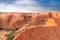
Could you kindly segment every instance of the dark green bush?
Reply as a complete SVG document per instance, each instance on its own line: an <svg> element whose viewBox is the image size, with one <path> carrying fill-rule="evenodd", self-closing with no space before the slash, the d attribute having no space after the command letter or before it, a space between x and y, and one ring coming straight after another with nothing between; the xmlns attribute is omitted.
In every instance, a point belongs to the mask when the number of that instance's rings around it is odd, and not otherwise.
<svg viewBox="0 0 60 40"><path fill-rule="evenodd" d="M6 34L6 38L7 36L6 40L13 40L14 36L13 34Z"/></svg>
<svg viewBox="0 0 60 40"><path fill-rule="evenodd" d="M13 31L9 34L4 35L6 36L6 40L13 40L14 36L15 36Z"/></svg>

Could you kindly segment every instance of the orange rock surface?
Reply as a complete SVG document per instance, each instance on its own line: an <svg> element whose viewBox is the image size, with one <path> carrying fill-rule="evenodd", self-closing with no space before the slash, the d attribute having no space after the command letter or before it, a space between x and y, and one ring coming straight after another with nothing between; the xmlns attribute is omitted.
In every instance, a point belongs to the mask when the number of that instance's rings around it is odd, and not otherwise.
<svg viewBox="0 0 60 40"><path fill-rule="evenodd" d="M35 27L30 26L31 28L27 29L26 31L23 32L18 34L14 39L14 40L60 40L60 34L59 34L60 33L60 19L57 13L53 12L50 15L47 15L47 17L46 18L49 17L44 23L45 24L39 27L37 26ZM36 21L34 20L35 22L34 23L37 22L37 24L39 24L39 21L38 20L41 19L39 18ZM44 17L43 19L45 19ZM49 13L48 14L49 14ZM38 21L38 22L37 22ZM41 22L40 23L41 23ZM36 24L35 25L36 25ZM24 26L23 27L24 27Z"/></svg>
<svg viewBox="0 0 60 40"><path fill-rule="evenodd" d="M54 19L57 24L57 26L51 26L51 25L47 27L46 26L44 27L39 27L31 28L23 32L16 37L15 38L14 40L60 40L60 20L59 22L60 18L55 18L57 19Z"/></svg>
<svg viewBox="0 0 60 40"><path fill-rule="evenodd" d="M35 14L33 13L29 14L31 13L25 13L27 14L22 13L18 13L17 11L17 13L11 12L10 13L8 12L6 13L0 14L0 21L1 19L0 23L0 27L5 29L9 29L20 28L24 25L26 24L35 25L40 25L46 22L49 17L47 16L49 15L42 15L39 13L37 14L36 12ZM45 22L42 22L43 21Z"/></svg>
<svg viewBox="0 0 60 40"><path fill-rule="evenodd" d="M60 40L60 16L59 12L48 12L34 13L36 14L32 13L26 13L12 12L5 12L7 13L0 14L0 27L4 29L12 29L19 28L18 32L19 32L17 35L13 40ZM22 32L20 34L19 30L20 31ZM26 24L27 24L27 25L26 26Z"/></svg>

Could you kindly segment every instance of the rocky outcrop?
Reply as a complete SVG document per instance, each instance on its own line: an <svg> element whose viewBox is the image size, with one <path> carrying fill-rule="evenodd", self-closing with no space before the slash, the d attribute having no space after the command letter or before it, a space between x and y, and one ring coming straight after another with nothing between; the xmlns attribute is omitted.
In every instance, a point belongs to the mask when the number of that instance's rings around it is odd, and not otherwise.
<svg viewBox="0 0 60 40"><path fill-rule="evenodd" d="M5 14L1 14L0 17L0 27L4 29L9 29L20 28L24 25L26 24L35 25L40 25L46 22L49 17L45 15L40 15L40 13L38 14L34 13L36 14L31 13L33 14L29 14L25 13L27 14L21 13L3 13Z"/></svg>
<svg viewBox="0 0 60 40"><path fill-rule="evenodd" d="M35 27L37 28L32 28L23 32L16 38L13 40L58 40L58 38L56 37L58 37L55 30L55 27Z"/></svg>
<svg viewBox="0 0 60 40"><path fill-rule="evenodd" d="M60 34L59 34L60 33L60 21L59 20L60 20L60 18L51 18L51 19L48 19L49 21L46 21L49 22L49 23L46 23L47 26L44 26L44 27L42 26L39 27L40 26L32 27L31 25L30 28L27 29L25 28L25 31L24 32L23 31L22 32L20 31L20 33L13 40L60 40ZM49 21L52 21L52 23L50 24L50 22ZM57 24L57 25L54 25L54 24ZM54 26L52 26L53 24ZM50 25L49 25L50 24Z"/></svg>
<svg viewBox="0 0 60 40"><path fill-rule="evenodd" d="M45 15L44 16L43 15L42 16L41 15L39 15L34 18L33 22L32 22L32 25L28 26L28 28L26 28L27 26L26 27L24 26L19 31L20 33L13 40L60 40L60 34L59 34L60 33L60 21L59 21L60 19L57 13L56 14L53 14L53 13L48 13L49 15L46 16L46 18L45 18ZM44 20L43 23L42 23L42 21L39 21L43 19ZM37 26L37 24L42 25L42 26ZM43 26L42 24L44 24ZM32 25L34 25L32 26ZM37 21L38 21L38 22ZM40 22L40 23L39 23ZM22 30L21 30L22 29Z"/></svg>
<svg viewBox="0 0 60 40"><path fill-rule="evenodd" d="M34 13L26 13L12 12L5 12L7 13L0 14L0 28L5 29L9 29L10 30L18 28L20 30L15 31L18 33L13 40L60 40L60 34L59 36L60 30L60 23L59 19L60 21L60 16L59 12L48 12Z"/></svg>
<svg viewBox="0 0 60 40"><path fill-rule="evenodd" d="M60 17L58 13L57 15L57 12L47 12L37 13L33 14L35 13L21 13L17 12L13 13L15 12L9 12L11 13L7 12L5 13L0 14L0 27L6 29L4 28L9 29L21 28L23 25L27 24L32 25L42 25L46 23L48 19L52 17L53 18L55 18Z"/></svg>

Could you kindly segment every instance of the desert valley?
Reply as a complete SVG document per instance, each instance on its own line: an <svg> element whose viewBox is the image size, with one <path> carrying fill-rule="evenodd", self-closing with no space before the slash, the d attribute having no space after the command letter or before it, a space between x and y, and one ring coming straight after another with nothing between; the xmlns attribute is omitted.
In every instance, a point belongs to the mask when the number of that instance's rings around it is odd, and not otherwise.
<svg viewBox="0 0 60 40"><path fill-rule="evenodd" d="M51 12L47 12L33 13L27 13L13 12L1 12L0 15L0 40L60 40L60 12L53 11Z"/></svg>

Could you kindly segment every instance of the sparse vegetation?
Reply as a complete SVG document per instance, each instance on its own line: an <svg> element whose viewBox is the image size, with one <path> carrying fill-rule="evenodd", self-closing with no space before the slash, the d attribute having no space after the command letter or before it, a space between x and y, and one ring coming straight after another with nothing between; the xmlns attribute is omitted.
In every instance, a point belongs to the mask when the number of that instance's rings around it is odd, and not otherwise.
<svg viewBox="0 0 60 40"><path fill-rule="evenodd" d="M15 37L14 36L13 34L6 34L6 38L7 36L6 40L11 40Z"/></svg>
<svg viewBox="0 0 60 40"><path fill-rule="evenodd" d="M13 39L15 35L15 31L13 31L9 34L4 35L6 36L6 40L13 40Z"/></svg>

